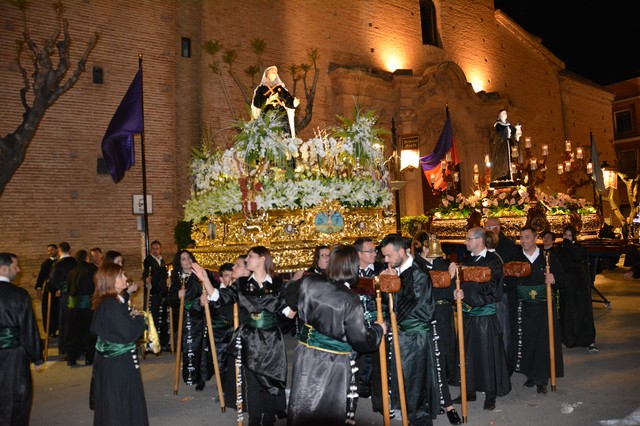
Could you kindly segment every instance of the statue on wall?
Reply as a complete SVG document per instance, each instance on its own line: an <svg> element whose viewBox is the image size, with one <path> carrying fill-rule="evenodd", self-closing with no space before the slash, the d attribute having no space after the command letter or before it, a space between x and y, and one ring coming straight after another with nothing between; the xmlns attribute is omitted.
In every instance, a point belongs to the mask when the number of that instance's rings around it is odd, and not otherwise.
<svg viewBox="0 0 640 426"><path fill-rule="evenodd" d="M264 111L277 110L287 114L287 120L283 130L290 133L292 138L295 138L295 124L294 119L295 113L295 109L299 105L300 101L289 93L284 84L280 79L278 75L278 70L276 66L270 66L265 69L260 85L255 88L251 106L252 118L255 119Z"/></svg>
<svg viewBox="0 0 640 426"><path fill-rule="evenodd" d="M499 111L497 120L494 125L495 131L490 143L491 175L491 183L508 182L513 182L513 177L511 168L512 158L511 153L513 148L518 146L522 133L520 125L513 126L507 119L507 111L503 109ZM522 155L518 148L518 156Z"/></svg>

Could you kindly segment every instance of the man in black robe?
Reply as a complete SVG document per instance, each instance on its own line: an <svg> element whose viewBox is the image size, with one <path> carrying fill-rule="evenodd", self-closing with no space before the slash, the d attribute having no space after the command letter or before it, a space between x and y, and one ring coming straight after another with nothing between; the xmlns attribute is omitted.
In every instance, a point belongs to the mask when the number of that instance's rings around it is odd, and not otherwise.
<svg viewBox="0 0 640 426"><path fill-rule="evenodd" d="M494 135L490 142L491 178L491 183L502 182L507 182L511 183L513 179L511 168L511 148L516 147L521 135L520 126L514 126L507 121L507 111L503 109L499 111L497 120L494 125L495 131Z"/></svg>
<svg viewBox="0 0 640 426"><path fill-rule="evenodd" d="M536 233L531 227L522 227L520 240L522 252L518 261L528 261L531 265L531 276L517 279L518 311L517 323L518 327L517 332L521 337L518 341L515 371L523 374L528 378L523 385L530 387L536 385L538 394L547 394L547 386L550 376L550 353L546 287L551 285L553 301L551 305L553 311L555 358L556 377L563 377L563 359L557 311L557 302L554 294L555 290L563 286L567 277L557 257L551 252L548 257L548 264L550 268L550 273L546 273L547 260L544 254L536 245Z"/></svg>
<svg viewBox="0 0 640 426"><path fill-rule="evenodd" d="M466 281L461 284L461 290L455 290L455 299L462 299L465 348L465 358L467 377L467 401L475 401L477 391L485 393L484 409L489 410L495 409L496 397L508 394L511 388L501 328L496 313L496 303L502 299L502 262L496 254L488 251L485 244L486 232L479 227L468 230L465 240L466 249L473 255L465 258L462 263L463 267L478 266L489 267L491 271L490 282L478 282ZM454 273L457 267L454 262L450 266L450 273ZM453 400L454 403L462 401L460 397Z"/></svg>
<svg viewBox="0 0 640 426"><path fill-rule="evenodd" d="M40 371L43 364L42 349L40 335L32 308L31 300L27 291L12 284L20 271L17 256L11 253L1 252L0 260L0 367L0 425L28 425L32 396L32 381L30 369L30 362L34 363L36 371Z"/></svg>
<svg viewBox="0 0 640 426"><path fill-rule="evenodd" d="M515 365L515 343L517 340L515 321L517 310L517 297L515 289L515 284L511 278L503 276L502 287L503 292L502 299L496 303L496 313L501 326L509 371L509 375L512 376ZM486 232L490 232L497 238L498 242L495 251L504 263L512 261L519 257L521 252L514 240L506 236L502 230L500 220L496 217L490 217L485 221L484 228Z"/></svg>
<svg viewBox="0 0 640 426"><path fill-rule="evenodd" d="M59 355L64 356L60 359L66 362L67 330L69 285L68 276L70 272L76 265L76 259L70 256L70 245L66 242L61 242L58 246L59 259L53 265L51 269L49 281L50 291L59 297L59 303L58 326L59 330L58 343L58 347Z"/></svg>
<svg viewBox="0 0 640 426"><path fill-rule="evenodd" d="M280 79L278 74L278 70L276 66L270 66L265 69L261 82L254 91L251 108L253 119L257 118L262 112L273 111L277 111L286 116L285 123L283 127L283 131L291 134L291 138L295 138L295 126L294 119L295 109L299 104L299 100L289 93L284 84Z"/></svg>
<svg viewBox="0 0 640 426"><path fill-rule="evenodd" d="M440 410L439 391L437 382L436 363L431 324L434 317L435 305L430 277L423 272L406 249L406 244L403 238L396 234L390 234L383 239L380 245L381 251L389 267L380 274L399 275L402 283L400 291L392 295L399 328L398 339L400 350L405 388L408 422L412 425L431 425Z"/></svg>
<svg viewBox="0 0 640 426"><path fill-rule="evenodd" d="M85 355L85 365L93 365L96 339L90 332L90 326L93 315L91 300L95 290L94 275L98 269L94 264L89 262L89 256L86 250L79 250L76 255L77 265L69 272L69 286L67 344L67 365L72 366L77 365L78 356Z"/></svg>
<svg viewBox="0 0 640 426"><path fill-rule="evenodd" d="M41 309L43 321L44 332L46 333L47 329L47 318L49 322L48 332L49 330L49 337L53 337L57 334L58 322L58 298L51 294L48 282L52 266L58 258L57 253L57 245L53 244L47 245L48 259L41 264L39 273L37 278L35 287L38 297L41 301ZM50 303L51 312L48 316L48 308ZM49 297L52 300L49 302Z"/></svg>
<svg viewBox="0 0 640 426"><path fill-rule="evenodd" d="M166 300L168 293L167 283L168 275L167 266L162 256L162 247L160 241L154 240L150 246L150 254L144 259L142 279L145 281L146 286L151 286L150 291L150 300L146 302L146 291L145 296L146 305L152 314L154 323L158 332L161 348L165 351L170 351L169 337L170 339L168 312L169 308Z"/></svg>

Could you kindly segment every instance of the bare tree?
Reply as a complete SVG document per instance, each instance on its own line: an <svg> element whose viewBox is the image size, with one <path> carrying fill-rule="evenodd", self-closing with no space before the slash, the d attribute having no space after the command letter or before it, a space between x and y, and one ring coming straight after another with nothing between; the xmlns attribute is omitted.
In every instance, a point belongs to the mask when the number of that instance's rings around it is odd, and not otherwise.
<svg viewBox="0 0 640 426"><path fill-rule="evenodd" d="M45 40L42 47L38 46L31 37L27 23L27 0L19 0L14 3L21 11L23 26L23 38L17 41L16 60L23 82L23 86L20 90L21 103L24 109L22 121L14 131L0 138L0 196L6 185L25 159L26 152L46 111L57 99L74 85L85 70L85 65L90 53L96 45L99 39L99 34L95 32L88 42L87 46L72 75L68 79L66 75L70 65L69 49L71 42L71 37L69 33L68 22L64 17L65 8L61 0L53 5L56 15L56 28L50 37ZM31 76L22 62L23 55L28 55L33 63ZM57 56L57 64L53 63Z"/></svg>

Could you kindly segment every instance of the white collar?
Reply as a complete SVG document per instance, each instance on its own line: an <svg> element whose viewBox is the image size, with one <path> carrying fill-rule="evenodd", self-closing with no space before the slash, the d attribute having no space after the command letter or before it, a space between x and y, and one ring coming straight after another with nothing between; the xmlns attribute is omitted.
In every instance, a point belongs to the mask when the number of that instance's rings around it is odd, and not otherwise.
<svg viewBox="0 0 640 426"><path fill-rule="evenodd" d="M523 248L523 253L528 259L530 263L533 263L538 257L540 253L540 251L539 247L536 246L536 247L532 255L528 255Z"/></svg>
<svg viewBox="0 0 640 426"><path fill-rule="evenodd" d="M4 276L0 276L0 281L7 282L11 283L10 282L10 279L9 281L8 277Z"/></svg>
<svg viewBox="0 0 640 426"><path fill-rule="evenodd" d="M399 275L407 269L411 267L413 263L414 258L410 255L408 255L407 259L398 269L398 273Z"/></svg>
<svg viewBox="0 0 640 426"><path fill-rule="evenodd" d="M477 254L473 254L473 256L478 256L484 258L486 257L488 251L489 250L485 247L481 252Z"/></svg>

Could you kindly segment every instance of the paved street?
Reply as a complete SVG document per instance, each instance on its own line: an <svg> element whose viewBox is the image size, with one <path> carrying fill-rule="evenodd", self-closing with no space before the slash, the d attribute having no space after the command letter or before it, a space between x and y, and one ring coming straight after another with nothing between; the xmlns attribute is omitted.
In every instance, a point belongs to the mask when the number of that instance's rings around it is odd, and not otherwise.
<svg viewBox="0 0 640 426"><path fill-rule="evenodd" d="M601 303L593 304L597 333L596 342L601 352L590 354L586 348L564 349L565 377L558 379L557 391L543 396L536 393L535 388L523 388L524 376L516 373L512 378L512 392L504 398L498 398L496 410L490 412L482 410L483 398L480 394L478 400L469 404L468 422L477 425L640 425L640 324L640 281L624 281L622 277L626 269L618 268L597 276L596 286L611 302L610 310ZM173 395L174 356L170 354L149 355L141 364L150 421L152 426L223 425L236 425L235 411L229 410L223 414L215 400L215 380L210 381L203 392L196 392L194 387L187 387L181 382L178 396ZM70 368L58 360L56 347L50 351L50 359L45 370L39 373L34 372L35 396L31 419L31 425L81 425L92 424L93 418L88 406L88 399L91 367ZM358 425L382 425L382 417L371 413L370 400L360 400L356 418ZM447 417L439 415L435 425L448 425ZM296 342L288 339L289 355ZM458 388L451 387L452 397L459 395ZM287 421L281 420L277 425L284 425ZM392 426L402 424L392 420Z"/></svg>

